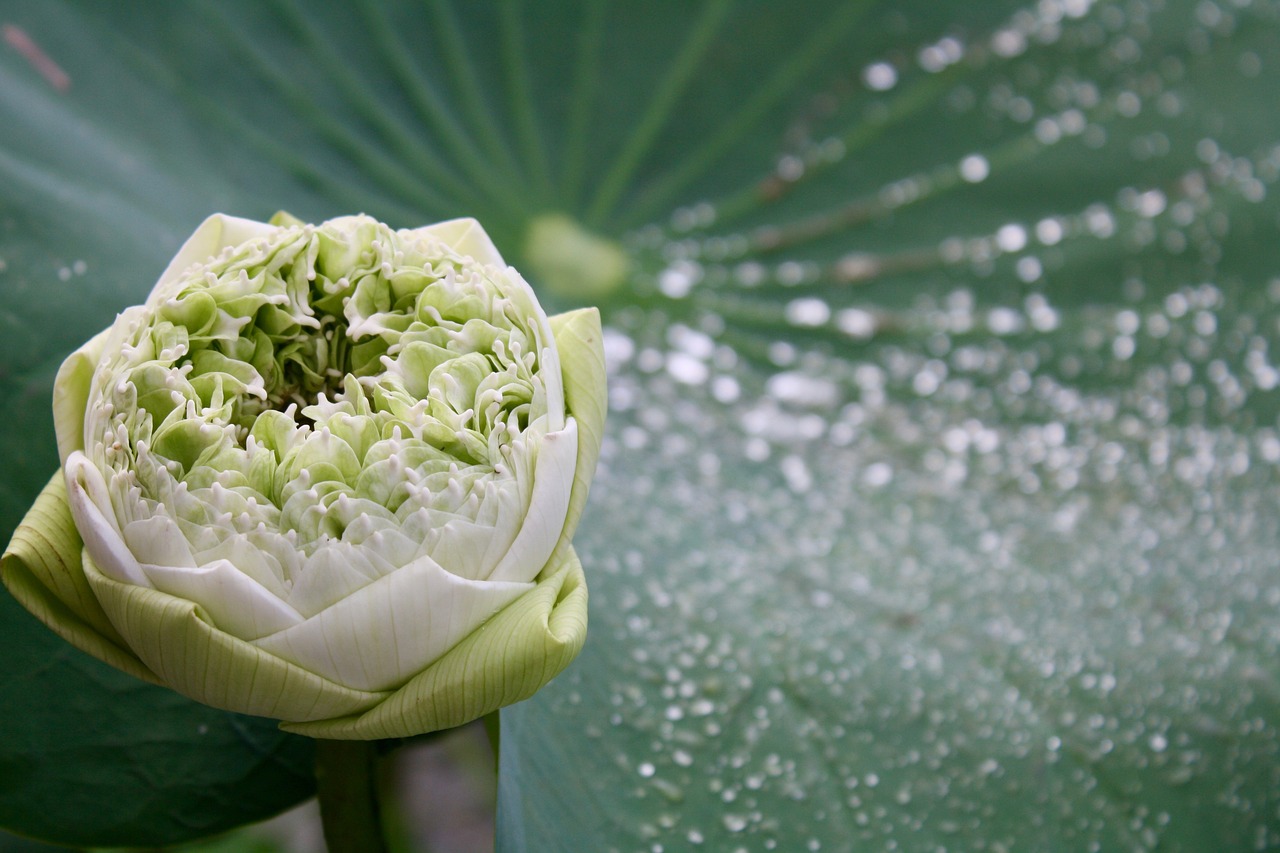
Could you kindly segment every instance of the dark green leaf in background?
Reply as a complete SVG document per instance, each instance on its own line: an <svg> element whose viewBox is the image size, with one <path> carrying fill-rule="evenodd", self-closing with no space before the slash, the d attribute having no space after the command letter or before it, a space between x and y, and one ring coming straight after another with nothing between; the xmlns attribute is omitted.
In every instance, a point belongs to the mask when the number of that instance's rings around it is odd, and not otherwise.
<svg viewBox="0 0 1280 853"><path fill-rule="evenodd" d="M555 309L590 297L605 309L612 409L606 453L579 540L592 591L592 634L580 661L539 697L504 712L499 841L505 850L1114 850L1252 850L1280 845L1280 690L1275 662L1280 633L1279 253L1278 242L1280 7L1272 0L1039 0L1027 3L841 2L168 3L128 14L102 4L31 1L0 10L0 392L5 465L0 530L9 531L56 463L46 400L59 359L144 293L180 240L211 210L263 218L284 207L307 220L362 210L401 225L474 214ZM63 755L50 703L101 716L119 689L4 604L7 644L43 652L8 657L0 672L2 766L29 755ZM49 790L4 780L4 818L91 801L104 763L120 766L174 817L169 840L208 832L198 799L168 782L200 744L175 738L161 762L147 748L148 714L178 732L197 710L149 691L106 763L88 739L59 765L80 781ZM564 272L558 240L628 259L625 281ZM227 754L249 792L272 790L271 766ZM38 669L50 694L22 690Z"/></svg>
<svg viewBox="0 0 1280 853"><path fill-rule="evenodd" d="M281 733L271 721L219 712L124 675L82 654L46 630L10 600L4 600L0 637L6 651L0 690L0 725L4 746L0 756L0 824L11 831L67 845L157 845L218 832L247 821L271 816L313 793L311 742Z"/></svg>

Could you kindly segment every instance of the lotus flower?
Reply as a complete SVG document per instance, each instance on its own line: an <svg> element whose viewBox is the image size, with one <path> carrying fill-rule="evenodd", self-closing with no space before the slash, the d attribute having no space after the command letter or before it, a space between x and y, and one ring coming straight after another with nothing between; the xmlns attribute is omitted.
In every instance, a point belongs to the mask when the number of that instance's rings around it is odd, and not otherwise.
<svg viewBox="0 0 1280 853"><path fill-rule="evenodd" d="M598 456L606 404L600 326L594 308L547 318L531 289L472 219L398 231L362 215L308 226L282 214L265 224L216 214L201 225L170 264L144 305L132 308L67 359L56 378L53 409L62 466L16 533L4 560L3 579L19 600L66 639L108 663L218 708L282 719L284 728L323 738L362 739L405 736L456 725L531 695L571 661L586 637L586 586L571 543Z"/></svg>

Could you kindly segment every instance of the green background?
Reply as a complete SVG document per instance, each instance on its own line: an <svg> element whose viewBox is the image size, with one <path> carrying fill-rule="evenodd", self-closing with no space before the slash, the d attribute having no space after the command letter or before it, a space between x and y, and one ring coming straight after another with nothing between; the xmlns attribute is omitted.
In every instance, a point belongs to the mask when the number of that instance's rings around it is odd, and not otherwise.
<svg viewBox="0 0 1280 853"><path fill-rule="evenodd" d="M553 310L594 300L605 313L612 407L604 456L578 543L591 586L591 638L578 662L537 698L505 711L497 836L501 850L1255 850L1280 845L1278 415L1280 112L1280 5L1264 0L991 3L887 2L209 3L112 4L9 0L0 15L0 448L0 532L10 532L57 463L48 400L59 360L145 294L182 239L213 210L264 219L282 207L309 221L362 210L404 227L466 214L478 217ZM308 746L264 722L213 712L106 670L63 645L5 597L0 613L0 826L70 844L173 843L274 813L310 795ZM630 273L614 290L585 297L588 283L524 263L530 222L560 212L624 250Z"/></svg>

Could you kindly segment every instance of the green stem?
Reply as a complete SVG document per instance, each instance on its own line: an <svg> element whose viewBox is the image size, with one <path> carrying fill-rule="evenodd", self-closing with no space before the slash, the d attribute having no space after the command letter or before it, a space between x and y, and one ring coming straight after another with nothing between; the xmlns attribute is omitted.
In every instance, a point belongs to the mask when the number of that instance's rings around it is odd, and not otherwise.
<svg viewBox="0 0 1280 853"><path fill-rule="evenodd" d="M329 853L384 853L387 849L380 818L377 787L375 741L348 741L316 739L316 777L324 834Z"/></svg>
<svg viewBox="0 0 1280 853"><path fill-rule="evenodd" d="M485 731L491 747L493 755L495 772L499 769L500 753L500 710L495 710L482 718Z"/></svg>

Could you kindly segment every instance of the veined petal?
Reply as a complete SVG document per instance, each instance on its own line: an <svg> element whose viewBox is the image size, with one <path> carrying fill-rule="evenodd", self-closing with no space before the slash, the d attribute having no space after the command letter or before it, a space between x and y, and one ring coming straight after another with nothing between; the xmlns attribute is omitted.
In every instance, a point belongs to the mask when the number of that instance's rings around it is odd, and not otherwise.
<svg viewBox="0 0 1280 853"><path fill-rule="evenodd" d="M603 348L603 336L599 311L593 307L553 316L549 321L558 344L564 379L566 406L579 426L578 453L575 465L573 489L565 524L550 564L558 564L566 555L584 509L601 450L608 402L607 382Z"/></svg>
<svg viewBox="0 0 1280 853"><path fill-rule="evenodd" d="M159 681L128 647L111 623L85 578L82 565L83 542L77 532L68 504L64 473L59 470L49 481L17 528L0 561L0 579L17 601L54 631L77 648L138 678L154 683Z"/></svg>
<svg viewBox="0 0 1280 853"><path fill-rule="evenodd" d="M190 698L218 708L288 720L320 720L365 711L387 697L387 693L360 691L334 682L270 654L210 624L201 606L155 589L119 582L102 573L91 559L84 562L85 577L105 612L136 654L162 683Z"/></svg>
<svg viewBox="0 0 1280 853"><path fill-rule="evenodd" d="M465 580L445 571L431 559L425 556L364 587L298 625L254 641L255 646L331 680L360 690L375 691L396 688L444 653L498 611L533 587L531 583L500 583Z"/></svg>
<svg viewBox="0 0 1280 853"><path fill-rule="evenodd" d="M459 726L506 705L527 699L564 669L581 649L587 634L588 595L582 566L571 547L562 563L551 568L535 586L415 676L383 702L365 712L347 717L310 723L283 723L282 729L313 737L345 739L376 739L402 737Z"/></svg>

